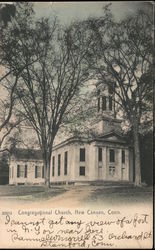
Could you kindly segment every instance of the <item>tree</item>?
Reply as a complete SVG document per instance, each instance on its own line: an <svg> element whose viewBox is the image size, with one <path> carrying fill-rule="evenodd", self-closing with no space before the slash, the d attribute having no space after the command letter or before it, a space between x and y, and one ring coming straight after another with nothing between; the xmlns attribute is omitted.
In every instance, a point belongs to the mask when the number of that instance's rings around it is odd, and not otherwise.
<svg viewBox="0 0 155 250"><path fill-rule="evenodd" d="M9 170L8 155L5 153L7 152L0 154L0 174L1 172L0 177L0 183L1 185L8 184L9 182Z"/></svg>
<svg viewBox="0 0 155 250"><path fill-rule="evenodd" d="M2 151L9 150L6 146L8 137L11 142L11 146L15 144L15 138L17 139L15 135L12 136L12 140L10 137L15 129L16 136L20 124L23 120L15 110L16 102L15 92L18 87L18 83L20 76L21 72L28 66L26 65L31 65L37 61L42 55L42 50L40 50L40 54L36 54L36 50L40 45L39 32L41 31L39 29L35 29L34 24L34 16L33 5L30 3L23 2L18 3L18 2L14 5L6 5L1 7L0 12L0 19L1 23L0 30L1 37L0 42L0 71L1 69L0 86L1 95L0 104L0 150ZM26 55L28 61L24 60Z"/></svg>
<svg viewBox="0 0 155 250"><path fill-rule="evenodd" d="M19 125L20 121L18 118L15 122L11 121L13 108L15 103L14 93L17 83L18 79L17 75L13 80L12 78L12 83L11 88L9 88L5 86L7 79L8 81L7 77L11 74L10 73L4 74L5 70L3 66L4 60L4 47L6 52L7 48L6 44L2 43L1 44L1 54L1 73L2 73L0 81L1 85L0 86L1 93L2 93L0 101L0 148L0 152L8 151L8 148L4 146L6 139L10 134L14 128L15 128ZM11 17L15 15L15 6L11 4L11 5L5 4L7 5L1 5L0 11L1 33L2 36L4 29L7 29L7 25L10 20L11 22Z"/></svg>
<svg viewBox="0 0 155 250"><path fill-rule="evenodd" d="M15 5L11 4L1 4L0 9L0 22L3 22L5 26L7 25L10 20L11 22L11 17L15 16Z"/></svg>
<svg viewBox="0 0 155 250"><path fill-rule="evenodd" d="M1 5L0 12L0 19L1 25L0 32L1 36L0 45L0 65L1 69L0 88L1 93L0 104L0 152L9 151L9 149L6 145L6 141L7 139L11 134L15 128L19 130L19 125L21 121L20 117L16 117L13 113L14 108L15 104L15 90L17 86L18 79L19 72L20 74L21 69L20 69L14 73L15 69L15 67L10 69L8 61L12 58L14 53L15 45L18 39L14 32L14 36L12 31L16 31L15 30L13 25L10 25L11 20L12 19L10 18L15 16L16 9L15 5L11 4L12 5L6 4L5 5ZM12 34L11 38L10 34ZM10 138L9 140L13 139Z"/></svg>
<svg viewBox="0 0 155 250"><path fill-rule="evenodd" d="M20 115L26 119L28 125L32 127L37 134L39 145L41 149L45 168L45 179L46 185L50 186L50 167L53 144L56 135L62 124L64 123L67 116L72 110L75 100L78 96L80 92L80 89L89 78L89 68L86 63L86 54L92 39L88 36L84 41L81 35L81 31L75 23L71 24L71 26L67 28L63 28L59 26L56 20L52 22L44 18L36 21L35 32L39 34L40 43L35 51L36 55L43 54L37 61L36 63L29 65L25 62L28 62L30 56L27 52L22 59L24 61L26 66L20 74L20 80L18 84L18 88L16 90L16 97L18 100L18 111ZM30 45L26 41L24 42L26 51ZM36 37L36 43L38 38Z"/></svg>
<svg viewBox="0 0 155 250"><path fill-rule="evenodd" d="M72 112L69 113L65 118L65 123L63 123L59 132L61 138L61 134L62 134L68 138L69 136L84 137L86 136L90 138L96 137L98 133L94 128L94 124L96 124L96 112L97 108L96 103L96 89L94 85L92 84L91 88L89 83L88 81L86 85L85 83L85 87L87 87L87 91L84 91L82 87L81 92L76 100L74 100L74 105L72 105Z"/></svg>
<svg viewBox="0 0 155 250"><path fill-rule="evenodd" d="M145 119L150 119L152 108L151 102L152 100L153 78L152 74L153 70L153 64L152 55L153 53L152 20L149 14L141 10L136 13L135 15L127 17L123 20L117 22L114 20L108 7L106 7L104 16L100 18L91 18L84 22L87 28L93 36L94 43L88 57L88 62L91 68L95 72L98 79L110 85L113 89L115 96L115 103L120 107L129 123L133 134L135 165L135 185L137 186L141 185L141 167L140 158L139 135L141 125ZM110 84L106 77L110 77L114 84Z"/></svg>

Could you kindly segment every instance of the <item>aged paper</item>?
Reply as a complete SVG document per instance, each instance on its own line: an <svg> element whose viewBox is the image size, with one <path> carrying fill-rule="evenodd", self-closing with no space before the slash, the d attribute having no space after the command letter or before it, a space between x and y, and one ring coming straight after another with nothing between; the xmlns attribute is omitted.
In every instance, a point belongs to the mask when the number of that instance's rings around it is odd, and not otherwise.
<svg viewBox="0 0 155 250"><path fill-rule="evenodd" d="M61 198L49 202L45 202L44 206L40 203L27 205L27 203L18 205L11 201L11 209L6 203L4 207L1 204L1 223L0 227L1 243L2 248L64 248L107 248L124 248L122 249L131 248L152 248L153 236L153 229L152 204L141 203L134 205L128 205L128 206L119 204L114 206L99 205L97 206L75 206L66 199L67 202L66 207L56 205L61 203ZM62 200L65 203L63 199Z"/></svg>
<svg viewBox="0 0 155 250"><path fill-rule="evenodd" d="M115 117L113 103L111 92L107 94L107 89L99 89L99 85L94 85L97 90L96 107L97 112L103 115L103 120L99 122L98 131L103 135L87 140L85 137L75 140L75 138L65 141L64 134L58 138L58 144L54 145L52 155L50 173L51 188L46 187L44 183L43 163L39 156L35 157L35 151L31 152L31 146L26 157L22 151L8 157L8 177L2 175L6 172L0 169L0 176L9 180L4 183L0 182L0 249L41 249L45 248L62 249L81 249L85 249L89 248L94 249L129 249L133 248L142 249L149 249L153 248L153 201L152 172L153 167L148 159L148 167L147 164L147 155L145 160L145 168L141 185L135 187L135 167L133 167L133 149L117 131L119 122ZM82 21L86 18L99 17L102 15L102 6L107 4L104 2L44 2L35 2L34 5L38 17L47 17L53 13L57 15L61 24L68 25L74 20L78 20ZM141 4L128 2L120 2L116 3L112 2L112 12L117 21L127 15L127 13L133 14L140 8L150 11L150 2L146 5L141 2ZM24 145L32 144L34 151L35 139L31 128L24 125L21 130L23 134L24 141ZM0 89L0 99L5 98L6 89ZM4 72L3 67L0 72L1 78ZM111 116L110 121L106 116ZM59 142L64 140L64 145ZM16 133L12 136L16 139ZM84 90L85 97L87 91Z"/></svg>

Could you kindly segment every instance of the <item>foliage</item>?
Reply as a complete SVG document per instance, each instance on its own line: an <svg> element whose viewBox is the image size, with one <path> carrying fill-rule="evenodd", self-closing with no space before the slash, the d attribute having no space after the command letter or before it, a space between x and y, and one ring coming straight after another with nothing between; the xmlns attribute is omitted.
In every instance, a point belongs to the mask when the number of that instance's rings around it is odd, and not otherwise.
<svg viewBox="0 0 155 250"><path fill-rule="evenodd" d="M153 53L153 36L152 38L153 23L148 13L140 10L133 16L128 16L123 20L116 22L113 18L108 6L105 10L105 15L100 18L91 18L85 21L84 24L91 35L92 39L94 42L91 48L91 50L88 56L88 62L97 79L102 82L112 87L114 86L113 90L115 99L114 100L117 105L122 111L124 117L130 126L134 136L135 169L135 184L139 186L141 182L140 161L139 135L142 122L150 123L152 119L152 103L153 81L153 61L152 57Z"/></svg>
<svg viewBox="0 0 155 250"><path fill-rule="evenodd" d="M0 155L0 174L1 172L0 177L0 184L8 184L9 178L9 168L8 159L8 155L5 153L4 153Z"/></svg>
<svg viewBox="0 0 155 250"><path fill-rule="evenodd" d="M66 28L60 26L56 17L51 20L47 18L36 19L34 15L32 3L17 3L15 17L11 19L7 29L3 29L2 40L2 63L8 71L5 76L6 79L7 74L12 74L16 79L15 93L16 105L16 112L18 116L25 120L25 123L33 128L38 138L39 145L42 151L45 168L46 180L49 184L50 166L50 162L53 144L55 137L62 123L66 122L66 117L72 112L72 108L80 92L80 89L89 78L89 68L86 62L86 56L91 40L89 36L85 39L81 36L81 31L75 23Z"/></svg>
<svg viewBox="0 0 155 250"><path fill-rule="evenodd" d="M17 3L14 5L8 5L2 6L0 10L1 20L0 32L1 36L0 43L0 65L1 69L0 88L1 93L0 106L0 151L4 151L9 150L10 146L12 147L15 142L15 138L17 138L17 132L20 128L19 129L20 123L24 120L16 113L15 108L16 102L15 93L16 87L17 89L20 74L25 67L22 63L22 58L21 47L25 45L22 43L26 37L28 31L26 28L31 16L33 12L31 4L23 3ZM21 13L22 6L25 6L25 12ZM33 63L33 59L26 63ZM9 146L9 140L11 143Z"/></svg>

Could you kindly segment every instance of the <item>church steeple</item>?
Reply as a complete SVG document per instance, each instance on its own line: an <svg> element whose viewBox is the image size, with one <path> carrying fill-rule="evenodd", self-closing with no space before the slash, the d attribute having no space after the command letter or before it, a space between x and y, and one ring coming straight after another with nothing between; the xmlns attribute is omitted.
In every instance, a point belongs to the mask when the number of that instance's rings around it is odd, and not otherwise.
<svg viewBox="0 0 155 250"><path fill-rule="evenodd" d="M113 118L115 117L115 110L114 93L114 84L113 82L109 82L109 84L105 84L101 82L100 82L96 85L97 91L97 111L99 115L102 115L107 116Z"/></svg>
<svg viewBox="0 0 155 250"><path fill-rule="evenodd" d="M112 80L108 79L105 83L101 82L98 82L96 85L96 102L97 106L96 113L96 121L94 124L94 132L96 132L98 134L103 134L108 133L112 131L121 131L121 124L122 120L116 118L115 103L115 97L114 90L115 84Z"/></svg>

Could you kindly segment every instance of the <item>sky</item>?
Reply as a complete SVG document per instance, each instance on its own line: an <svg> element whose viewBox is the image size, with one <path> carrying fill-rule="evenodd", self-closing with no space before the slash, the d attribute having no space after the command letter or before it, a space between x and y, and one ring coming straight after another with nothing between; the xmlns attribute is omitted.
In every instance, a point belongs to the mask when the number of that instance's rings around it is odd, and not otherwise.
<svg viewBox="0 0 155 250"><path fill-rule="evenodd" d="M97 16L102 16L103 12L103 6L107 5L108 3L112 3L111 8L113 14L116 19L117 20L121 19L128 15L129 14L134 14L137 9L141 8L146 10L151 13L152 8L153 4L153 1L117 1L119 2L113 1L80 1L71 1L67 2L63 1L63 2L52 1L44 2L33 2L35 11L37 17L51 17L54 15L58 16L60 23L65 25L70 24L70 22L76 19L78 19L82 20L88 18L86 17L94 16L99 17ZM13 2L0 2L2 3L13 4ZM2 69L0 69L0 74L2 74ZM1 93L3 92L1 88Z"/></svg>
<svg viewBox="0 0 155 250"><path fill-rule="evenodd" d="M61 23L64 24L69 24L72 20L76 19L80 19L81 20L86 18L90 16L102 16L103 12L103 6L111 2L109 1L95 1L87 2L83 1L79 2L78 1L62 2L56 2L52 1L54 2L35 2L34 5L37 16L41 17L42 16L51 16L53 13L59 17ZM116 19L117 20L118 20L125 17L126 15L135 13L136 10L140 8L144 8L148 10L146 11L151 11L153 4L153 2L149 1L120 1L118 2L112 1L111 9L113 14Z"/></svg>
<svg viewBox="0 0 155 250"><path fill-rule="evenodd" d="M82 20L88 18L86 17L94 16L99 17L97 16L102 16L103 12L103 6L107 5L108 3L112 3L111 8L113 14L116 19L117 20L121 19L128 15L129 14L133 14L136 10L140 8L145 9L149 12L151 13L152 8L153 4L153 1L117 1L119 2L113 1L80 1L71 1L67 2L47 1L49 2L43 1L45 2L33 2L35 11L37 17L51 17L54 15L58 16L60 23L65 25L70 24L70 22L76 19L78 19ZM13 4L13 2L0 2L2 3ZM2 74L2 69L0 69L0 74ZM2 89L1 92L2 94Z"/></svg>

